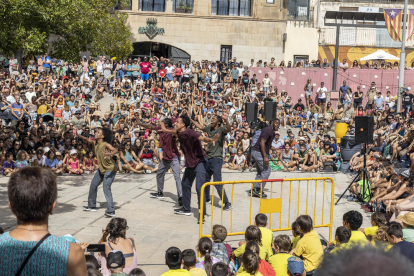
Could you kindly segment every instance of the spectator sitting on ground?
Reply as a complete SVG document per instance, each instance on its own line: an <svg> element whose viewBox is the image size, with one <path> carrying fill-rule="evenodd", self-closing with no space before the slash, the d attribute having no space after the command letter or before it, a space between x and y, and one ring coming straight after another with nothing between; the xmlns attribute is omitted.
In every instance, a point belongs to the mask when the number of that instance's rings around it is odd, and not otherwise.
<svg viewBox="0 0 414 276"><path fill-rule="evenodd" d="M288 263L287 260L292 256L289 254L289 250L291 247L291 242L290 238L286 235L278 235L275 239L273 243L273 247L275 251L275 254L269 258L269 264L271 265L275 272L277 276L286 276L287 274L287 267Z"/></svg>
<svg viewBox="0 0 414 276"><path fill-rule="evenodd" d="M396 222L392 222L389 226L387 231L388 239L391 244L393 244L393 246L390 250L390 252L398 252L400 253L409 259L413 262L414 262L414 244L403 240L403 230L401 224L400 224Z"/></svg>
<svg viewBox="0 0 414 276"><path fill-rule="evenodd" d="M260 258L267 261L272 254L273 253L270 253L271 248L269 249L261 243L262 237L261 232L259 228L257 226L251 225L246 228L245 235L245 240L239 242L239 246L233 253L232 258L240 258L245 251L245 247L247 242L252 241L256 242L259 245L260 249Z"/></svg>
<svg viewBox="0 0 414 276"><path fill-rule="evenodd" d="M188 270L191 274L193 276L207 276L206 270L199 268L196 267L197 257L195 251L191 249L187 249L182 252L182 257L183 267Z"/></svg>
<svg viewBox="0 0 414 276"><path fill-rule="evenodd" d="M335 240L336 244L335 248L330 251L330 253L335 253L339 251L340 250L348 249L352 246L350 242L349 244L349 241L351 237L351 231L347 228L345 226L341 226L337 228L335 234Z"/></svg>
<svg viewBox="0 0 414 276"><path fill-rule="evenodd" d="M189 271L185 269L181 269L182 261L182 252L176 247L171 247L169 248L168 248L165 254L165 262L169 269L170 270L166 272L161 275L162 276L167 276L171 275L178 276L192 276L190 272Z"/></svg>
<svg viewBox="0 0 414 276"><path fill-rule="evenodd" d="M266 215L260 213L255 216L255 220L254 225L258 227L260 229L262 238L261 239L261 243L269 249L273 248L272 247L273 236L273 232L269 229L264 227L268 227L268 219ZM271 254L272 255L273 255L273 251L269 250Z"/></svg>
<svg viewBox="0 0 414 276"><path fill-rule="evenodd" d="M32 256L31 259L21 271L22 275L38 275L40 263L45 267L44 275L61 276L59 275L78 276L86 274L86 264L83 250L78 244L69 242L54 235L50 235L48 228L49 215L53 214L56 205L57 195L57 189L56 176L51 170L34 167L26 167L12 174L8 184L8 193L9 207L17 219L17 227L11 231L4 234L0 235L0 256L13 256L13 262L5 258L0 258L0 265L3 275L16 275L28 253L39 243L39 246Z"/></svg>
<svg viewBox="0 0 414 276"><path fill-rule="evenodd" d="M116 250L112 250L107 256L106 261L106 265L108 269L109 269L111 273L110 275L113 276L128 276L128 274L122 271L125 266L125 258L122 252L123 251Z"/></svg>

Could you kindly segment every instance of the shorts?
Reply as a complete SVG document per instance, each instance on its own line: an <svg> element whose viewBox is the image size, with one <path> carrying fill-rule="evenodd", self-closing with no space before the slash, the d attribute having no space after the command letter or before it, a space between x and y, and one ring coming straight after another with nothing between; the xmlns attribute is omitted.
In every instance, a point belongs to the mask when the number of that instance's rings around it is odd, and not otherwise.
<svg viewBox="0 0 414 276"><path fill-rule="evenodd" d="M149 76L149 74L145 74L141 73L141 79L144 81L148 80Z"/></svg>
<svg viewBox="0 0 414 276"><path fill-rule="evenodd" d="M319 103L326 103L326 98L320 98L318 99Z"/></svg>
<svg viewBox="0 0 414 276"><path fill-rule="evenodd" d="M263 91L266 92L268 91L269 87L263 87Z"/></svg>
<svg viewBox="0 0 414 276"><path fill-rule="evenodd" d="M306 97L306 98L311 97L312 99L313 95L313 92L306 91L305 93Z"/></svg>
<svg viewBox="0 0 414 276"><path fill-rule="evenodd" d="M142 162L143 164L148 166L152 168L155 168L155 164L153 163L152 159L142 159Z"/></svg>

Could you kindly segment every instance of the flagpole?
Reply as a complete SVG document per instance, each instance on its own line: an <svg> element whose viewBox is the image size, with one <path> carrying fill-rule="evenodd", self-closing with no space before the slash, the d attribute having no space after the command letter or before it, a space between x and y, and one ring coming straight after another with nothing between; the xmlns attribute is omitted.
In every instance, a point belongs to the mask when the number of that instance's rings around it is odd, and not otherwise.
<svg viewBox="0 0 414 276"><path fill-rule="evenodd" d="M404 3L403 19L402 38L402 43L400 56L400 60L398 88L397 107L397 112L401 112L401 98L402 90L404 86L404 79L405 59L405 52L406 32L407 16L407 12L408 0L405 0Z"/></svg>

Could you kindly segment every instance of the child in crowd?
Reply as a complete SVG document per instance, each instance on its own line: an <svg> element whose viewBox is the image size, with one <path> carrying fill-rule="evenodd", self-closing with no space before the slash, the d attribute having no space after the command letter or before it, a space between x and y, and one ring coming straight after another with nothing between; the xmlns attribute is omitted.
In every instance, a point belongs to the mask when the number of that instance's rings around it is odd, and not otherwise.
<svg viewBox="0 0 414 276"><path fill-rule="evenodd" d="M365 228L360 228L359 230L364 233L369 241L371 241L373 236L374 236L378 228L386 225L387 221L384 213L378 212L371 214L371 223L372 227Z"/></svg>
<svg viewBox="0 0 414 276"><path fill-rule="evenodd" d="M94 151L89 150L87 154L84 158L83 163L83 168L85 173L88 174L93 174L98 168L98 162L93 152Z"/></svg>
<svg viewBox="0 0 414 276"><path fill-rule="evenodd" d="M195 251L191 249L187 249L183 251L182 252L183 267L187 270L189 271L192 276L207 276L206 272L204 269L196 267L197 257Z"/></svg>
<svg viewBox="0 0 414 276"><path fill-rule="evenodd" d="M171 247L169 248L168 248L165 254L165 262L169 269L169 271L168 271L163 274L160 275L163 276L172 276L170 275L179 276L191 276L191 274L188 270L184 269L181 269L182 261L182 252L176 247Z"/></svg>
<svg viewBox="0 0 414 276"><path fill-rule="evenodd" d="M232 258L240 258L245 251L246 242L253 241L257 243L259 245L260 249L260 258L267 261L271 255L270 251L267 247L262 244L262 235L260 230L257 226L251 225L252 226L248 226L245 232L245 241L240 241L239 244L239 248L236 249L233 253Z"/></svg>
<svg viewBox="0 0 414 276"><path fill-rule="evenodd" d="M232 170L242 170L246 161L246 158L244 154L243 155L243 151L240 147L238 150L237 148L237 154L234 158L232 163L229 163L229 169Z"/></svg>
<svg viewBox="0 0 414 276"><path fill-rule="evenodd" d="M213 245L211 240L210 239L206 237L202 237L199 241L197 248L200 254L200 256L197 260L196 267L204 269L208 275L212 274L211 273L211 269L214 264L220 262L220 260L216 258L211 255Z"/></svg>
<svg viewBox="0 0 414 276"><path fill-rule="evenodd" d="M291 226L292 228L292 233L293 237L292 242L292 249L295 249L298 241L299 241L302 236L302 235L299 230L297 222L295 222L297 221L293 222Z"/></svg>
<svg viewBox="0 0 414 276"><path fill-rule="evenodd" d="M386 251L390 250L392 246L389 241L388 238L387 233L388 227L386 226L381 226L376 230L375 234L372 239L371 243L373 247L378 248L384 249L384 251Z"/></svg>
<svg viewBox="0 0 414 276"><path fill-rule="evenodd" d="M67 164L67 170L68 170L70 174L75 174L80 175L84 172L83 171L80 166L79 160L77 158L78 153L76 149L72 149L70 152L70 156L68 159Z"/></svg>
<svg viewBox="0 0 414 276"><path fill-rule="evenodd" d="M287 260L292 256L289 254L289 250L291 246L291 242L290 238L286 235L278 235L275 239L273 243L273 247L275 250L275 254L269 258L269 263L275 271L277 276L287 276L287 267L288 263Z"/></svg>
<svg viewBox="0 0 414 276"><path fill-rule="evenodd" d="M268 219L266 215L264 214L260 213L255 216L255 221L254 225L258 227L260 230L262 238L261 239L262 244L268 248L270 253L269 257L273 255L272 246L273 237L273 233L270 229L266 228L264 228L268 226Z"/></svg>
<svg viewBox="0 0 414 276"><path fill-rule="evenodd" d="M243 271L237 273L237 276L261 276L262 274L258 271L259 269L259 259L257 255L254 252L250 251L245 251L242 257L242 261Z"/></svg>
<svg viewBox="0 0 414 276"><path fill-rule="evenodd" d="M16 171L16 169L14 161L12 160L13 158L13 154L10 152L6 152L5 156L6 160L3 162L2 169L2 175L9 176L15 171Z"/></svg>
<svg viewBox="0 0 414 276"><path fill-rule="evenodd" d="M335 236L336 245L334 249L331 250L331 253L335 253L339 251L339 250L348 249L352 246L349 242L349 241L351 237L351 231L347 228L343 226L341 226L336 229Z"/></svg>
<svg viewBox="0 0 414 276"><path fill-rule="evenodd" d="M141 269L140 268L136 268L134 269L130 272L128 276L146 276L145 272Z"/></svg>
<svg viewBox="0 0 414 276"><path fill-rule="evenodd" d="M351 230L351 236L349 242L352 243L360 243L361 245L365 245L369 243L365 235L360 231L358 231L361 226L363 222L363 218L361 213L357 211L353 210L352 210L350 211L349 211L343 215L343 226Z"/></svg>
<svg viewBox="0 0 414 276"><path fill-rule="evenodd" d="M38 149L37 151L36 149L36 155L33 159L32 166L42 166L46 163L44 163L46 158L43 154L43 150L42 149Z"/></svg>
<svg viewBox="0 0 414 276"><path fill-rule="evenodd" d="M228 264L232 254L232 249L230 245L229 244L225 244L223 243L227 236L227 231L225 227L221 225L215 225L213 226L212 235L212 239L213 241L211 255L216 258L225 263Z"/></svg>
<svg viewBox="0 0 414 276"><path fill-rule="evenodd" d="M261 259L259 255L260 255L260 248L257 243L251 241L246 244L246 251L244 252L248 252L250 251L255 253L259 261L259 265L258 272L262 274L264 276L274 276L276 275L275 271L271 265L267 262L266 261ZM241 267L238 272L238 274L243 271L243 268Z"/></svg>
<svg viewBox="0 0 414 276"><path fill-rule="evenodd" d="M317 232L313 230L313 222L311 217L307 215L300 215L296 220L299 230L303 236L298 242L295 249L292 250L291 253L297 256L302 256L302 257L307 275L312 275L318 267L322 260L323 254L323 249Z"/></svg>
<svg viewBox="0 0 414 276"><path fill-rule="evenodd" d="M17 169L23 168L28 166L28 163L26 159L27 159L27 155L26 151L22 150L19 150L16 156L16 160L15 165Z"/></svg>

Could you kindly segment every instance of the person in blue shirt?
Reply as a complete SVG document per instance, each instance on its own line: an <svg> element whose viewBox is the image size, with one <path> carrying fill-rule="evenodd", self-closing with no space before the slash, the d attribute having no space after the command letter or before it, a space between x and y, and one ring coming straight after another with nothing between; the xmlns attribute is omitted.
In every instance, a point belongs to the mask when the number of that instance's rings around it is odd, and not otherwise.
<svg viewBox="0 0 414 276"><path fill-rule="evenodd" d="M43 71L47 74L45 75L49 75L50 72L52 68L51 67L52 60L48 55L46 52L42 58L43 64Z"/></svg>
<svg viewBox="0 0 414 276"><path fill-rule="evenodd" d="M12 122L11 125L12 127L16 126L18 121L22 119L23 115L23 106L20 102L20 95L16 95L15 98L16 101L13 103L11 105Z"/></svg>
<svg viewBox="0 0 414 276"><path fill-rule="evenodd" d="M343 84L339 89L340 91L340 101L342 104L345 96L345 95L350 87L346 85L346 81L344 79Z"/></svg>
<svg viewBox="0 0 414 276"><path fill-rule="evenodd" d="M375 99L375 109L378 110L382 110L383 108L384 101L385 101L383 97L382 96L380 91L377 92L377 97Z"/></svg>

